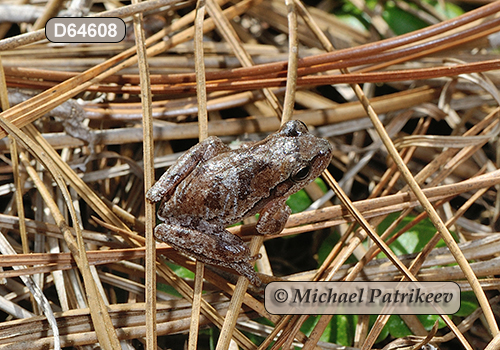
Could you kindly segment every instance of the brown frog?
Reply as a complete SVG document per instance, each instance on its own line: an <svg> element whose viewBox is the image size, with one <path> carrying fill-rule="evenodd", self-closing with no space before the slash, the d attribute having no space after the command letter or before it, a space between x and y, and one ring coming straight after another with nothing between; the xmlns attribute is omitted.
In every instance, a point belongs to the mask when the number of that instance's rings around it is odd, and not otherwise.
<svg viewBox="0 0 500 350"><path fill-rule="evenodd" d="M146 194L146 198L152 202L161 202L158 212L158 217L163 223L156 226L154 234L159 241L165 242L185 254L208 264L231 268L247 278L255 285L259 286L261 282L250 263L261 256L251 256L249 248L242 240L225 229L229 225L239 222L243 219L261 213L255 229L261 234L275 234L282 231L291 211L285 202L290 195L301 189L320 175L330 162L332 155L332 150L328 141L310 134L304 123L294 120L286 123L275 133L260 141L233 151L217 137L210 137L189 149L174 165L169 168Z"/></svg>

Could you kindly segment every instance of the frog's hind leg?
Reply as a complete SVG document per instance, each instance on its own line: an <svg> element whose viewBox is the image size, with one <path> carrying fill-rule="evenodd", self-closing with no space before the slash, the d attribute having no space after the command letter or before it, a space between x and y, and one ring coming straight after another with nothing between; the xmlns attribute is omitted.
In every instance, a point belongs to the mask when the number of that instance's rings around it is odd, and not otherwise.
<svg viewBox="0 0 500 350"><path fill-rule="evenodd" d="M231 268L247 278L254 285L259 286L261 282L254 270L250 262L256 260L259 256L252 257L248 246L238 237L223 229L221 231L209 232L202 231L174 224L159 224L155 229L154 235L157 239L170 245L175 249L202 262L212 265Z"/></svg>

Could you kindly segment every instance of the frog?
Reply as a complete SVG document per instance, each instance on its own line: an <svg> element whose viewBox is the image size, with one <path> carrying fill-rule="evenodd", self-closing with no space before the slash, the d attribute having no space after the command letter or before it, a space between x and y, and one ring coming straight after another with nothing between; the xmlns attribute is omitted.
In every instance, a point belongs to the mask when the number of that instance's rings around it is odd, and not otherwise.
<svg viewBox="0 0 500 350"><path fill-rule="evenodd" d="M298 120L292 120L283 124L278 131L261 140L233 150L216 136L208 137L185 152L160 178L146 193L146 199L153 203L160 202L157 213L160 223L153 229L156 240L166 243L178 251L206 264L232 269L249 280L254 286L260 286L261 282L251 263L260 258L259 254L252 256L249 248L240 237L229 232L226 228L247 218L260 214L255 227L257 234L265 235L281 233L292 211L286 203L289 196L297 192L318 177L330 163L332 156L332 148L328 140L313 135L304 123Z"/></svg>

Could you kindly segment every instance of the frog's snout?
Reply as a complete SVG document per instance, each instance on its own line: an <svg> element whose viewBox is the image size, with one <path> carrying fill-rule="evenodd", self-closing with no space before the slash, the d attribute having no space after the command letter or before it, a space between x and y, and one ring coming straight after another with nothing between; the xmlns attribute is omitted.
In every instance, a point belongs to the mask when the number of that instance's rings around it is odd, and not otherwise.
<svg viewBox="0 0 500 350"><path fill-rule="evenodd" d="M329 141L328 141L324 139L320 139L322 144L318 153L320 156L325 157L331 157L333 153L333 149L332 146Z"/></svg>

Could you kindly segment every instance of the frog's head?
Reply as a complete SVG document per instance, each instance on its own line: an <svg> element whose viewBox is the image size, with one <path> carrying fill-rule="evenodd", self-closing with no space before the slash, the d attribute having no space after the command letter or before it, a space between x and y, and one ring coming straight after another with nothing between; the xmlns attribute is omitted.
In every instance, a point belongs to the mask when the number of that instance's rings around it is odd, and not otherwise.
<svg viewBox="0 0 500 350"><path fill-rule="evenodd" d="M276 142L283 148L278 152L283 158L281 164L281 174L282 178L281 183L276 189L277 195L288 196L296 192L308 184L321 174L328 165L332 157L332 148L329 142L322 138L317 137L310 133L307 127L303 122L297 120L293 120L284 124L274 136L280 140Z"/></svg>

